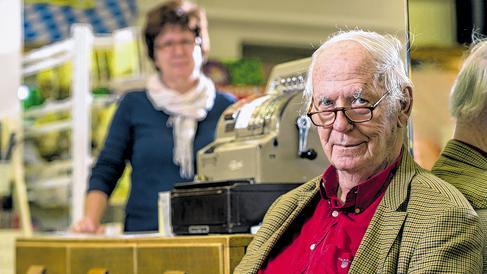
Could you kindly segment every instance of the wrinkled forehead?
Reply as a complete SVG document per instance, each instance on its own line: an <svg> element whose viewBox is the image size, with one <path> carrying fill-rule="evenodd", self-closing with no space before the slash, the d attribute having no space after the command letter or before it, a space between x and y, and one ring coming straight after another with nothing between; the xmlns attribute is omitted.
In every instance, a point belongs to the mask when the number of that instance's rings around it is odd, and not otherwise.
<svg viewBox="0 0 487 274"><path fill-rule="evenodd" d="M356 42L350 41L340 41L322 49L316 57L312 73L313 73L313 79L321 80L326 79L339 81L349 79L355 75L368 75L374 72L375 68L375 63L371 55L363 46Z"/></svg>
<svg viewBox="0 0 487 274"><path fill-rule="evenodd" d="M314 95L325 93L329 93L329 91L338 92L346 92L348 96L357 96L357 94L363 95L365 93L373 92L374 88L374 81L375 63L371 55L363 46L356 42L346 41L340 41L324 49L315 57L315 61L312 72L312 82Z"/></svg>

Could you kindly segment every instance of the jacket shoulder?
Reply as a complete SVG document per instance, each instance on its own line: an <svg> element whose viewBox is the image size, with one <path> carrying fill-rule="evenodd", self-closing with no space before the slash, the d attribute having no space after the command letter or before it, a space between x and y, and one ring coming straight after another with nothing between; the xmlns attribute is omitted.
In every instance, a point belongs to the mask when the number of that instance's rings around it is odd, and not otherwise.
<svg viewBox="0 0 487 274"><path fill-rule="evenodd" d="M119 99L119 103L123 103L122 102L126 103L143 100L146 101L148 101L147 97L146 92L145 90L131 90L122 94Z"/></svg>
<svg viewBox="0 0 487 274"><path fill-rule="evenodd" d="M461 192L456 188L450 184L434 175L430 172L422 168L418 168L416 176L413 179L411 183L411 200L415 200L417 198L424 202L429 200L429 204L435 204L442 205L442 208L448 208L455 207L459 208L472 209L471 205Z"/></svg>
<svg viewBox="0 0 487 274"><path fill-rule="evenodd" d="M237 101L236 97L233 94L226 92L218 90L216 92L215 102L217 103L221 103L229 105L232 104Z"/></svg>

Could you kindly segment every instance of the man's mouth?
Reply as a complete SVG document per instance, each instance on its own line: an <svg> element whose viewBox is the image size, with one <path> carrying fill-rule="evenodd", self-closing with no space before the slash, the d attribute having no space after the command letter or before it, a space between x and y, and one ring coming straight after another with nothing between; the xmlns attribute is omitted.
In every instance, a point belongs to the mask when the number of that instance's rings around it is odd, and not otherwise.
<svg viewBox="0 0 487 274"><path fill-rule="evenodd" d="M355 147L360 145L364 143L365 142L356 142L358 143L353 143L339 144L335 144L335 146L339 146L347 148L350 147Z"/></svg>

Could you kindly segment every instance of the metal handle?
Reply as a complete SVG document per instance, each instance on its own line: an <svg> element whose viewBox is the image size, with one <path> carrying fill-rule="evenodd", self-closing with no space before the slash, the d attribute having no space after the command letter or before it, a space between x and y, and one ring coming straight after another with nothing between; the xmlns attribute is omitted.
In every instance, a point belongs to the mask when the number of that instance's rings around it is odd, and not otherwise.
<svg viewBox="0 0 487 274"><path fill-rule="evenodd" d="M41 265L31 265L28 269L26 273L27 274L46 274L47 272L47 270L45 266Z"/></svg>
<svg viewBox="0 0 487 274"><path fill-rule="evenodd" d="M92 268L86 273L89 274L109 274L109 271L108 270L104 268L100 268L96 267L97 268Z"/></svg>
<svg viewBox="0 0 487 274"><path fill-rule="evenodd" d="M307 143L309 130L311 126L311 122L309 118L309 117L302 115L297 118L296 124L298 128L299 134L299 139L298 156L302 158L305 158L311 160L315 159L317 156L317 152L313 149L307 149Z"/></svg>

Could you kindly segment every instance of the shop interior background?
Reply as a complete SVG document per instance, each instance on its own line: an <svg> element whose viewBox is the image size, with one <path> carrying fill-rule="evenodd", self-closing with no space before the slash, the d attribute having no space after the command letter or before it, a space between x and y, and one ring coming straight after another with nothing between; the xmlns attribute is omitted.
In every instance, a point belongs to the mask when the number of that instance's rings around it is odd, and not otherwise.
<svg viewBox="0 0 487 274"><path fill-rule="evenodd" d="M472 26L475 25L480 32L484 31L486 3L481 0L409 0L407 5L401 1L371 0L364 4L362 0L344 1L327 0L285 1L233 1L202 0L195 2L206 8L209 25L211 48L209 58L212 71L219 80L223 89L234 93L240 97L263 92L269 71L276 64L309 56L318 45L330 34L339 29L358 27L397 35L404 39L404 20L408 17L411 36L411 74L414 85L414 104L412 120L415 159L426 168L430 168L453 131L453 121L448 114L448 94L462 59ZM104 26L105 32L118 27L134 26L140 29L144 24L144 14L159 2L146 0L93 1L0 1L0 31L5 39L0 48L0 63L4 69L0 78L0 118L3 130L0 135L4 149L8 145L9 131L26 130L26 124L21 119L27 105L19 103L18 87L28 80L21 76L23 54L47 44L69 38L62 34L69 30L69 21L34 12L29 14L30 30L22 19L25 10L22 5L34 7L40 3L53 2L57 12L85 9L94 5L118 6L118 12L104 10L101 14L112 16L97 16L91 12L85 12L85 19L96 25ZM70 221L69 196L63 188L46 191L47 197L35 197L28 195L34 228L48 231L68 228ZM3 238L1 248L0 273L13 273L9 267L12 263L13 235L19 235L20 222L17 205L12 201L13 189L10 181L5 182L0 179L2 208L0 212ZM56 167L59 171L70 150L68 133L57 132L33 142L39 157L47 167L60 160L61 164ZM97 127L92 127L91 155L95 157L114 109L113 99L102 104L101 114L94 112L91 117L96 119ZM112 211L107 217L109 222L118 222L122 216L123 206L128 189L126 176L112 199ZM34 76L30 81L42 81L53 84L53 71ZM49 115L36 122L41 124L67 118ZM55 93L40 96L63 97L59 83L50 89ZM115 88L111 90L98 90L101 94L118 96L122 90ZM145 59L141 58L141 72L148 73L151 69ZM10 163L1 162L0 170L5 166L12 171L16 168ZM55 33L42 32L41 23L51 31L56 28ZM56 98L45 99L40 105ZM133 80L134 86L141 83Z"/></svg>

